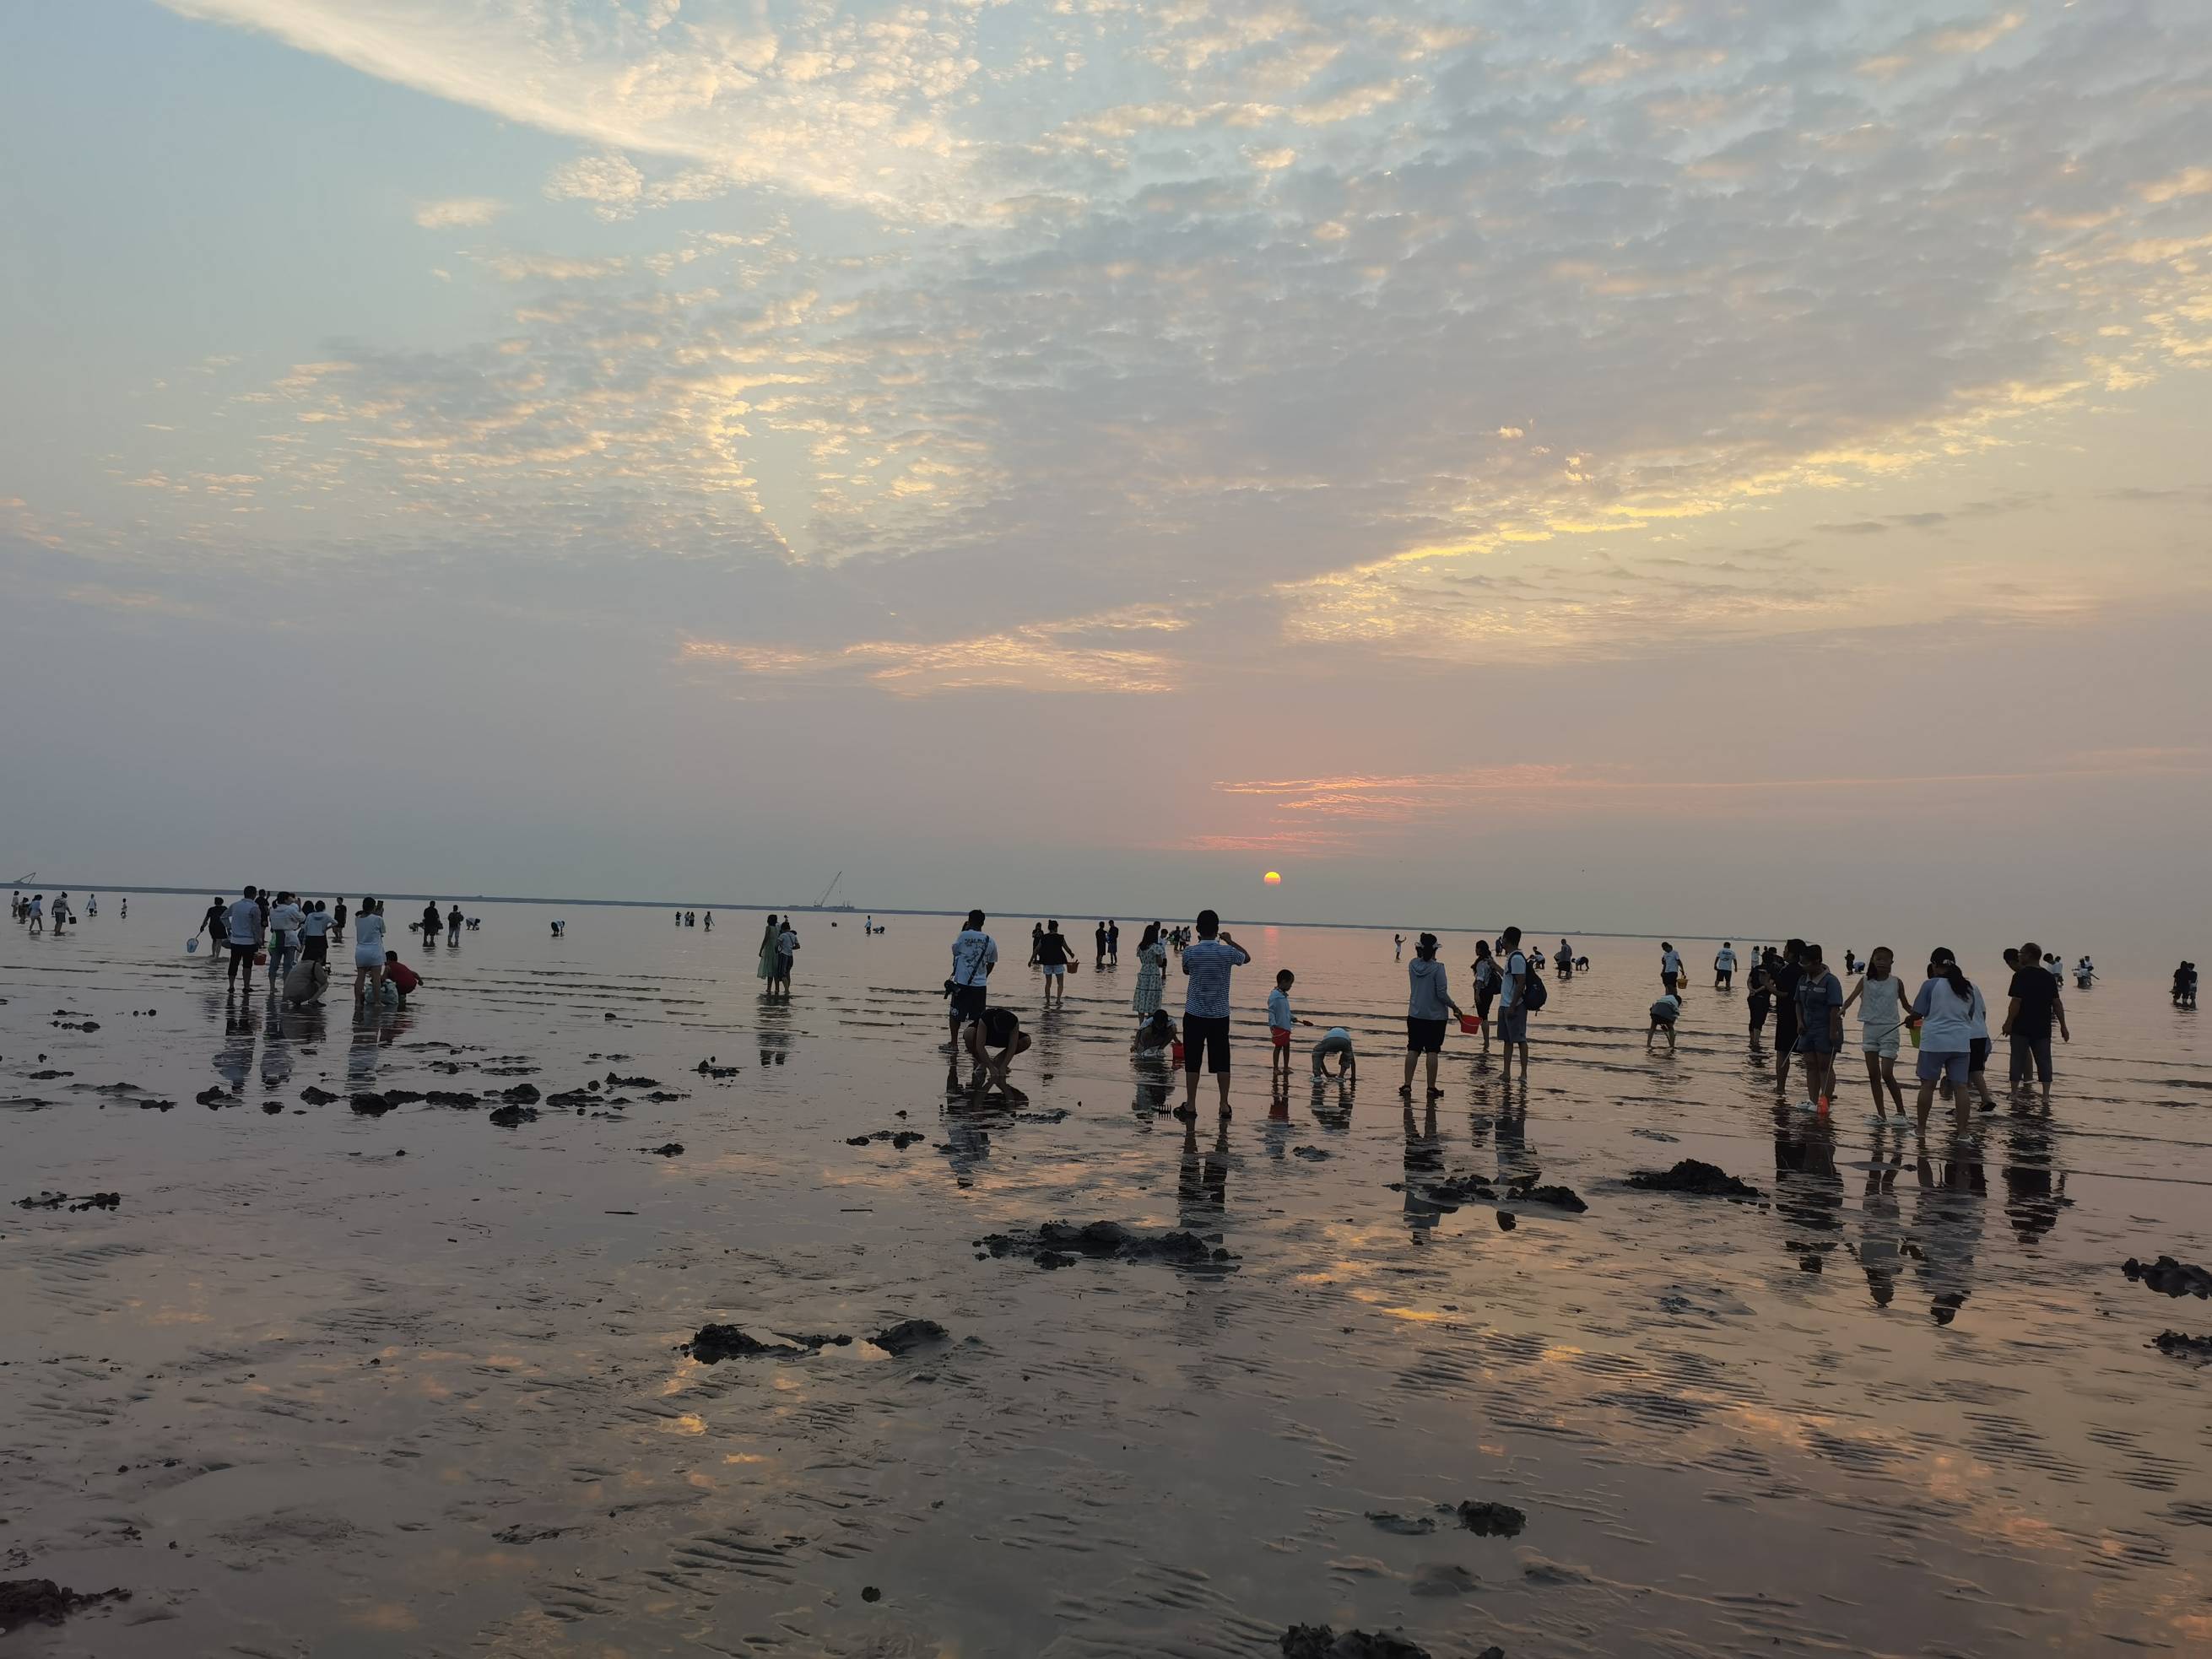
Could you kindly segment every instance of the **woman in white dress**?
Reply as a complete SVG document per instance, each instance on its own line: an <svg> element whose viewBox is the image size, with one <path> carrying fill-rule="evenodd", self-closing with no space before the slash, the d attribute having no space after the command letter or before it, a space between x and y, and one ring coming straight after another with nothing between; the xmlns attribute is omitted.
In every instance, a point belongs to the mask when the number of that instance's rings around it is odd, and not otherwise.
<svg viewBox="0 0 2212 1659"><path fill-rule="evenodd" d="M385 918L380 901L365 896L355 917L356 975L354 994L356 1003L362 1001L364 983L368 984L371 999L380 1000L386 969Z"/></svg>
<svg viewBox="0 0 2212 1659"><path fill-rule="evenodd" d="M1133 1006L1141 1024L1162 1007L1168 951L1157 921L1146 926L1138 952L1139 971L1135 986Z"/></svg>
<svg viewBox="0 0 2212 1659"><path fill-rule="evenodd" d="M1887 1118L1893 1103L1901 1121L1905 1110L1902 1092L1894 1075L1894 1065L1900 1051L1900 1034L1911 1018L1902 996L1902 982L1894 973L1893 951L1887 946L1876 947L1865 965L1865 975L1853 988L1843 1006L1846 1015L1856 1002L1860 1007L1863 1051L1877 1114Z"/></svg>

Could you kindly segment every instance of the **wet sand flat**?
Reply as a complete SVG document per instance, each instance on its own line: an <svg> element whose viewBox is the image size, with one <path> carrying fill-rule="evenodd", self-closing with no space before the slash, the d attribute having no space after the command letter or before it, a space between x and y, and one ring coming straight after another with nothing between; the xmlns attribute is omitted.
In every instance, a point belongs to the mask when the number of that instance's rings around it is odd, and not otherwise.
<svg viewBox="0 0 2212 1659"><path fill-rule="evenodd" d="M942 1051L946 922L901 916L881 939L805 915L794 996L760 996L755 915L678 930L664 912L554 911L495 905L456 951L398 944L430 982L403 1014L283 1013L179 947L205 899L144 897L56 941L0 932L0 1549L4 1573L132 1595L5 1637L10 1653L133 1655L1268 1655L1293 1623L1397 1631L1432 1654L2061 1653L2212 1645L2212 1365L2152 1346L2162 1330L2212 1336L2212 1302L2130 1282L2125 1258L2212 1264L2212 1053L2144 967L2077 994L2050 1109L2008 1099L1962 1136L1941 1107L1926 1145L1876 1127L1853 1052L1829 1123L1796 1111L1746 1043L1743 1001L1692 985L1677 1055L1642 1053L1656 950L1608 939L1538 1018L1533 1078L1508 1085L1455 1032L1433 1109L1396 1097L1406 981L1384 933L1241 927L1235 1118L1178 1123L1179 1082L1127 1055L1135 927L1118 972L1081 971L1048 1016L1013 921L996 992L1039 1036L1010 1100L976 1103ZM1295 967L1300 1013L1353 1029L1364 1060L1356 1091L1310 1083L1302 1036L1286 1110L1271 1117L1262 1005L1274 966ZM1197 1261L994 1254L979 1240L1097 1221L1204 1239ZM1632 1191L1627 1176L1702 1158L1759 1188L1755 1202ZM705 1364L679 1349L710 1322L781 1350ZM1480 1536L1455 1511L1470 1500L1522 1510L1518 1534ZM1586 1212L1510 1196L1516 1176L1571 1188ZM946 1333L894 1354L869 1340L914 1318ZM1444 946L1462 1002L1472 939Z"/></svg>

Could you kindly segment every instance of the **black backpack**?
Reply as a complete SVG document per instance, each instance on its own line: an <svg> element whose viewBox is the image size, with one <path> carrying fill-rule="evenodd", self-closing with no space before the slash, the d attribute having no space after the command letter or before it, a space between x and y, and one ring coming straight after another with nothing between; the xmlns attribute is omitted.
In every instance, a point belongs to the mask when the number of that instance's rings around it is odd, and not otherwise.
<svg viewBox="0 0 2212 1659"><path fill-rule="evenodd" d="M1530 967L1524 974L1519 1004L1520 1008L1531 1012L1540 1011L1545 1006L1548 1000L1548 990L1540 976Z"/></svg>

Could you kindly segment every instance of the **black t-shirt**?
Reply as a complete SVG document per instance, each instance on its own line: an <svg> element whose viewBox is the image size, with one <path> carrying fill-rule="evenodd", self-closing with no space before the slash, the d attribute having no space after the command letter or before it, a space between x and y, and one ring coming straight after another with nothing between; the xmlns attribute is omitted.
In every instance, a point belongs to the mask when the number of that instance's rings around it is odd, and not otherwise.
<svg viewBox="0 0 2212 1659"><path fill-rule="evenodd" d="M985 1042L991 1046L1004 1047L1012 1042L1019 1024L1018 1015L1012 1011L999 1007L987 1007L981 1018Z"/></svg>
<svg viewBox="0 0 2212 1659"><path fill-rule="evenodd" d="M1063 965L1069 958L1066 937L1055 933L1048 933L1038 937L1036 946L1036 952L1041 966Z"/></svg>
<svg viewBox="0 0 2212 1659"><path fill-rule="evenodd" d="M2008 988L2008 996L2018 999L2021 1006L2012 1023L2013 1032L2034 1039L2047 1037L2052 1028L2054 1008L2059 999L2058 981L2040 965L2017 969Z"/></svg>
<svg viewBox="0 0 2212 1659"><path fill-rule="evenodd" d="M1802 969L1785 959L1769 969L1768 972L1780 1018L1784 1024L1795 1025L1797 1018L1795 995L1796 988L1802 975Z"/></svg>

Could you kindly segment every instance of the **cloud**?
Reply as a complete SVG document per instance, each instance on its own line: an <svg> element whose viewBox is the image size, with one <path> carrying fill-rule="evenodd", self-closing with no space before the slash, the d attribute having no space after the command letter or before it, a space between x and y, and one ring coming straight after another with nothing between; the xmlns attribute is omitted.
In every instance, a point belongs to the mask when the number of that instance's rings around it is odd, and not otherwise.
<svg viewBox="0 0 2212 1659"><path fill-rule="evenodd" d="M459 197L420 203L413 214L414 223L425 229L481 227L486 225L507 210L505 204L494 198L481 197Z"/></svg>

